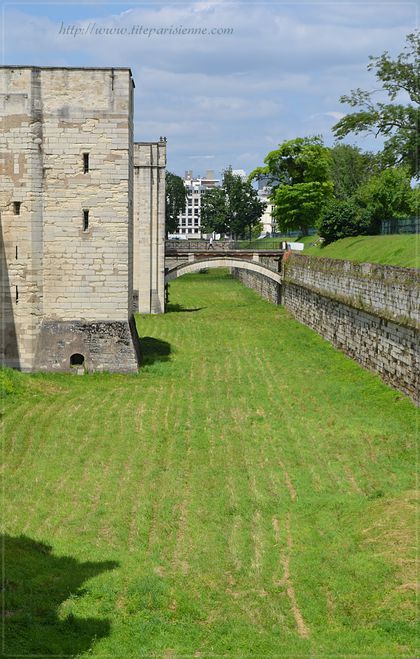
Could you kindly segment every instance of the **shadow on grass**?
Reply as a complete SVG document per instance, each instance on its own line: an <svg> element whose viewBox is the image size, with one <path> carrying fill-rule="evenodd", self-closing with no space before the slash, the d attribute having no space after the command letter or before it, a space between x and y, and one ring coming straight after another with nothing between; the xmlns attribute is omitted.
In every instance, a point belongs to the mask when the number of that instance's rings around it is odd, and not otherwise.
<svg viewBox="0 0 420 659"><path fill-rule="evenodd" d="M75 558L67 556L54 556L50 546L33 540L25 536L13 537L7 535L1 537L4 555L3 591L4 601L3 619L4 629L2 656L21 655L38 655L42 656L65 655L72 657L89 650L95 640L108 635L110 631L110 624L107 619L79 618L72 615L60 619L58 615L59 605L70 597L75 598L84 591L79 590L85 581L103 572L117 567L118 563L109 561L105 562L80 562Z"/></svg>
<svg viewBox="0 0 420 659"><path fill-rule="evenodd" d="M186 308L179 304L172 304L170 303L166 305L165 313L188 313L197 312L206 308L207 307L191 308Z"/></svg>
<svg viewBox="0 0 420 659"><path fill-rule="evenodd" d="M170 360L171 347L169 343L155 338L146 336L139 339L140 343L141 366L150 365L156 362L166 362Z"/></svg>

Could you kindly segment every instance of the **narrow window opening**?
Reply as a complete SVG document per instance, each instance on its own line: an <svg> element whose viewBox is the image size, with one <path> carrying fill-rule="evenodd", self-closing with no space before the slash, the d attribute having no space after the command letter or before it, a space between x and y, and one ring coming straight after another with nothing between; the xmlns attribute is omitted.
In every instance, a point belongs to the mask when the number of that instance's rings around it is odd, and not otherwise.
<svg viewBox="0 0 420 659"><path fill-rule="evenodd" d="M89 153L83 153L83 167L84 173L88 173L89 171Z"/></svg>
<svg viewBox="0 0 420 659"><path fill-rule="evenodd" d="M75 353L71 355L70 360L70 366L83 366L85 361L84 355L83 355L79 353Z"/></svg>
<svg viewBox="0 0 420 659"><path fill-rule="evenodd" d="M15 291L15 298L16 304L18 303L19 299L19 294L18 287L16 284Z"/></svg>
<svg viewBox="0 0 420 659"><path fill-rule="evenodd" d="M21 203L22 202L16 201L14 202L13 203L13 210L15 215L20 215Z"/></svg>
<svg viewBox="0 0 420 659"><path fill-rule="evenodd" d="M15 257L17 261L18 258L18 247L16 244L15 251Z"/></svg>
<svg viewBox="0 0 420 659"><path fill-rule="evenodd" d="M83 209L83 230L86 231L88 230L89 226L89 210L85 209L84 211Z"/></svg>

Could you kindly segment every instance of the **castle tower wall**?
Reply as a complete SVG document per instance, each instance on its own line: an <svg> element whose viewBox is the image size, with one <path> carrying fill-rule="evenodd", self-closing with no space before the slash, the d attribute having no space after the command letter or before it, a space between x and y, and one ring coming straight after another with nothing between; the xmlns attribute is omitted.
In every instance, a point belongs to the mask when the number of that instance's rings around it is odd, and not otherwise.
<svg viewBox="0 0 420 659"><path fill-rule="evenodd" d="M166 157L166 141L134 143L134 293L135 305L139 312L147 314L164 313L165 300L164 283L165 213L166 192L165 187Z"/></svg>
<svg viewBox="0 0 420 659"><path fill-rule="evenodd" d="M43 159L43 124L40 76L39 70L21 69L17 75L14 69L0 69L0 207L1 235L0 360L8 366L31 370L43 314L43 208L42 200L44 164Z"/></svg>
<svg viewBox="0 0 420 659"><path fill-rule="evenodd" d="M137 358L133 343L132 314L132 249L133 127L132 106L133 84L130 69L98 69L15 67L0 67L0 207L3 242L1 302L6 311L1 320L2 335L0 359L3 363L29 370L69 370L72 355L81 353L89 370L137 371ZM16 202L20 202L20 214L16 215Z"/></svg>

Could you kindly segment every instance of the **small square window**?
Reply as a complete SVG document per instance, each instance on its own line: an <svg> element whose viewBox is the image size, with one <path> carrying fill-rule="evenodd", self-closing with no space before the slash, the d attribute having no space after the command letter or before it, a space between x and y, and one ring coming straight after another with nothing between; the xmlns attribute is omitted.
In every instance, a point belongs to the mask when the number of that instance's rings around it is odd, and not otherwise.
<svg viewBox="0 0 420 659"><path fill-rule="evenodd" d="M21 203L20 201L14 201L13 204L13 211L15 215L20 215Z"/></svg>

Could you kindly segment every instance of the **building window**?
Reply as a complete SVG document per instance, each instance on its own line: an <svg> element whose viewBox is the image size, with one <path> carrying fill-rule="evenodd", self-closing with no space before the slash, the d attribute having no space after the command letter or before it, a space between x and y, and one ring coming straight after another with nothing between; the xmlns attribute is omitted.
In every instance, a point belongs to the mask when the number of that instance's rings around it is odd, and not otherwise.
<svg viewBox="0 0 420 659"><path fill-rule="evenodd" d="M16 304L18 303L19 299L19 294L18 287L16 284L15 289L15 300Z"/></svg>
<svg viewBox="0 0 420 659"><path fill-rule="evenodd" d="M15 259L18 260L18 247L16 244L15 251Z"/></svg>
<svg viewBox="0 0 420 659"><path fill-rule="evenodd" d="M85 209L83 211L83 231L87 231L89 227L89 210Z"/></svg>
<svg viewBox="0 0 420 659"><path fill-rule="evenodd" d="M20 215L21 203L20 201L14 201L13 204L13 211L15 215Z"/></svg>
<svg viewBox="0 0 420 659"><path fill-rule="evenodd" d="M84 173L88 173L89 171L89 153L83 153L83 167Z"/></svg>

